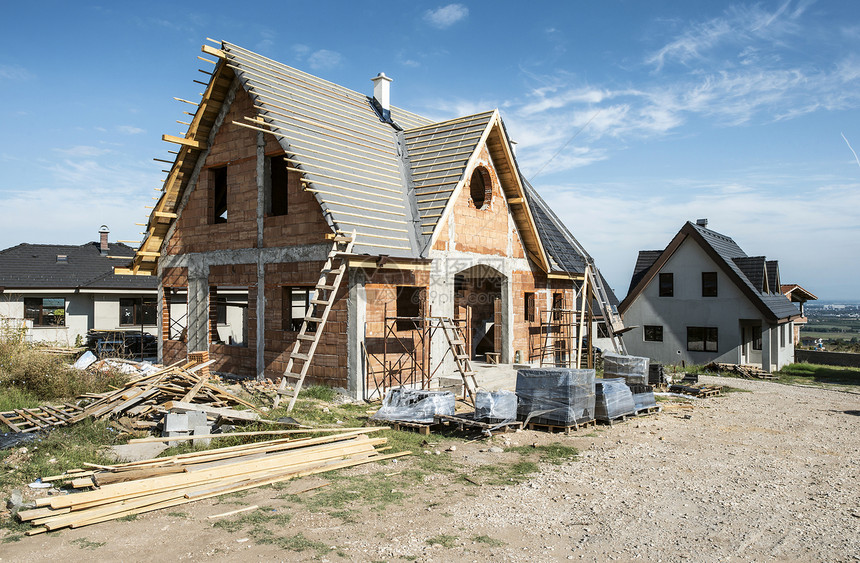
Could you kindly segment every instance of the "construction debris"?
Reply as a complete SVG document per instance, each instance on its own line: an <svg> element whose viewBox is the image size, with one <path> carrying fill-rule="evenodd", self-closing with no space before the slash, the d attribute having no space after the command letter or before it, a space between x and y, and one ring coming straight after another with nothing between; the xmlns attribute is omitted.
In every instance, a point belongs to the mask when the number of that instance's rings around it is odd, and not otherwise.
<svg viewBox="0 0 860 563"><path fill-rule="evenodd" d="M776 379L779 377L772 374L755 365L742 365L712 362L705 366L705 370L713 372L726 372L738 375L748 379Z"/></svg>
<svg viewBox="0 0 860 563"><path fill-rule="evenodd" d="M78 488L99 488L80 493L43 498L36 501L36 508L17 513L22 522L30 522L34 527L28 535L70 527L75 528L293 479L299 477L406 455L411 451L380 455L376 447L386 443L386 438L370 438L367 434L379 428L367 428L330 436L296 439L280 439L108 466L92 466L92 470L76 469L57 476L42 478L44 482L68 481Z"/></svg>

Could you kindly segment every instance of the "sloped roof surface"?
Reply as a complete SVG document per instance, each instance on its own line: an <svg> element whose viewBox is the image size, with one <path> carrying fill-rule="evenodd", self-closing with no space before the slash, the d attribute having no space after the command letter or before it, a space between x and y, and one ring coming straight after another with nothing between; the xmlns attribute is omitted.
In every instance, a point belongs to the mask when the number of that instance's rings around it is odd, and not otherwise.
<svg viewBox="0 0 860 563"><path fill-rule="evenodd" d="M732 257L733 261L743 273L746 278L758 292L763 292L765 285L765 256L750 257L744 256Z"/></svg>
<svg viewBox="0 0 860 563"><path fill-rule="evenodd" d="M768 282L768 289L769 293L781 293L779 290L780 286L778 262L774 260L770 260L765 262Z"/></svg>
<svg viewBox="0 0 860 563"><path fill-rule="evenodd" d="M647 271L659 258L663 251L661 250L641 250L638 255L630 285L628 291L629 294L633 289L645 275Z"/></svg>
<svg viewBox="0 0 860 563"><path fill-rule="evenodd" d="M588 259L590 258L575 238L528 181L523 178L523 183L526 188L526 196L530 207L540 236L550 260L551 266L554 270L580 274L584 274Z"/></svg>
<svg viewBox="0 0 860 563"><path fill-rule="evenodd" d="M0 251L0 285L8 290L14 288L26 289L53 288L132 289L157 289L157 279L148 277L114 275L112 268L122 261L101 255L97 241L81 245L22 244ZM109 256L126 256L130 258L135 254L133 249L121 243L110 243ZM66 257L64 261L58 261L58 254Z"/></svg>
<svg viewBox="0 0 860 563"><path fill-rule="evenodd" d="M405 130L404 135L420 220L422 236L431 236L453 192L463 176L470 157L475 151L495 111L489 112Z"/></svg>
<svg viewBox="0 0 860 563"><path fill-rule="evenodd" d="M335 229L343 233L358 232L354 252L402 256L417 256L420 250L413 225L412 211L400 167L403 149L396 128L380 119L367 96L277 62L232 44L223 43L223 51L227 54L226 65L232 68L255 104L257 114L277 137L280 144L290 158L291 165L303 173L303 183L316 197ZM419 127L432 122L392 106L391 117L402 127Z"/></svg>
<svg viewBox="0 0 860 563"><path fill-rule="evenodd" d="M735 258L747 258L746 254L731 238L701 226L688 222L687 225L699 233L704 241L709 244L725 263L730 268L737 274L741 282L747 285L753 292L755 296L776 319L781 319L799 315L799 309L787 298L780 293L770 294L762 293L760 282L758 286L751 281L736 263ZM764 257L761 257L761 276L765 275Z"/></svg>

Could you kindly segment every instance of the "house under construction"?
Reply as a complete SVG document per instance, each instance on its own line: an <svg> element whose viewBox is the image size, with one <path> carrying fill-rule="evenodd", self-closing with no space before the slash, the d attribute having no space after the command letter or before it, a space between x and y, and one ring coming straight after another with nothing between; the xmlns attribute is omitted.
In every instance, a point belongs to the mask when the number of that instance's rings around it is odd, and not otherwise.
<svg viewBox="0 0 860 563"><path fill-rule="evenodd" d="M503 121L497 109L438 123L390 105L390 79L383 74L374 78L371 97L305 73L227 42L202 49L216 64L184 137L163 136L178 147L134 261L117 273L158 276L161 320L159 358L167 365L193 351L208 350L215 371L298 382L304 380L345 389L354 397L369 397L394 384L428 386L440 376L468 375L473 360L590 366L595 318L606 313L610 335L617 330L608 292L591 259L519 171Z"/></svg>

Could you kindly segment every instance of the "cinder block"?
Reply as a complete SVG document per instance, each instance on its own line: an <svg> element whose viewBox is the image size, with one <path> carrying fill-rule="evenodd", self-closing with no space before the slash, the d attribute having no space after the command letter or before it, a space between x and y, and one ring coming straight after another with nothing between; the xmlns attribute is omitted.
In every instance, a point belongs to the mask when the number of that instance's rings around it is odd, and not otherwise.
<svg viewBox="0 0 860 563"><path fill-rule="evenodd" d="M195 426L193 430L193 434L194 436L211 434L211 427L207 425L200 426ZM196 438L192 440L192 444L195 446L201 445L208 446L211 440L210 438Z"/></svg>
<svg viewBox="0 0 860 563"><path fill-rule="evenodd" d="M203 411L194 411L186 413L187 418L187 424L186 428L191 429L195 428L199 426L203 426L207 425L207 414Z"/></svg>
<svg viewBox="0 0 860 563"><path fill-rule="evenodd" d="M186 431L166 431L163 433L163 437L169 437L188 436L190 432ZM181 445L186 441L171 441L166 444L170 447L175 447Z"/></svg>
<svg viewBox="0 0 860 563"><path fill-rule="evenodd" d="M189 432L188 415L185 413L171 413L166 414L164 421L164 431L166 436L171 436L170 432Z"/></svg>

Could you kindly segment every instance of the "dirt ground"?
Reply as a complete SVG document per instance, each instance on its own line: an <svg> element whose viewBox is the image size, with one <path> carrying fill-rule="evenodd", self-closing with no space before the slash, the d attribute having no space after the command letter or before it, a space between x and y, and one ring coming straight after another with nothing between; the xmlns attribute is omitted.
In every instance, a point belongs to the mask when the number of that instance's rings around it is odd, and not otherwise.
<svg viewBox="0 0 860 563"><path fill-rule="evenodd" d="M860 392L783 385L769 382L707 378L710 383L726 383L749 391L698 401L692 411L666 412L564 436L527 431L494 438L493 443L501 447L558 442L579 448L579 459L556 465L547 463L522 482L498 483L506 468L522 457L517 452L488 452L488 442L465 443L431 436L432 444L412 457L434 456L445 470L416 472L420 459L354 468L338 477L320 476L295 481L282 488L256 489L243 496L203 501L139 516L136 520L112 522L9 541L9 531L0 530L0 561L371 561L555 561L559 560L728 561L860 561ZM262 509L241 515L212 519L206 517L253 505ZM337 488L340 496L325 496Z"/></svg>

